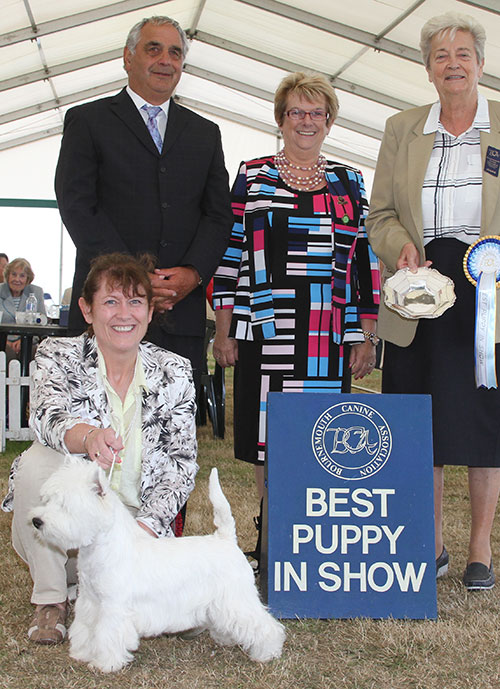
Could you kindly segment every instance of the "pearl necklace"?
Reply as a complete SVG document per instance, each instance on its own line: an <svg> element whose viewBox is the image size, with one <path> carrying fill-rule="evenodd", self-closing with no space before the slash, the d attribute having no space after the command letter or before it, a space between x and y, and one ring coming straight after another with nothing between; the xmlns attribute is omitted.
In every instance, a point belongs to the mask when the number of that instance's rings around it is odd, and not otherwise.
<svg viewBox="0 0 500 689"><path fill-rule="evenodd" d="M317 162L313 165L309 166L298 166L289 161L283 149L275 155L275 163L279 174L283 181L290 186L300 191L310 191L318 187L324 180L324 174L327 163L325 156L319 155ZM299 175L296 171L313 173L308 175Z"/></svg>

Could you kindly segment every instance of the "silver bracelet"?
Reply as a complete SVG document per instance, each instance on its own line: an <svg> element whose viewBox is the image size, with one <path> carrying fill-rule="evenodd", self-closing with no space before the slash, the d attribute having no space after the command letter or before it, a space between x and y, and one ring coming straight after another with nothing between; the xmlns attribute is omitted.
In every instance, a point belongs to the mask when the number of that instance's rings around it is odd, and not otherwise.
<svg viewBox="0 0 500 689"><path fill-rule="evenodd" d="M83 437L83 446L85 451L87 452L87 449L86 444L88 437L95 431L99 429L96 427L94 427L88 431Z"/></svg>

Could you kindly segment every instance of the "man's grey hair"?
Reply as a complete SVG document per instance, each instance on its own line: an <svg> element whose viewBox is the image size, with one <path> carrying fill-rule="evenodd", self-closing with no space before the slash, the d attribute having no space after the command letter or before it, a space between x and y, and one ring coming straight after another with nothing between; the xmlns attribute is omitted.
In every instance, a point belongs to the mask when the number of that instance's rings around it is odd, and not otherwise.
<svg viewBox="0 0 500 689"><path fill-rule="evenodd" d="M428 20L424 25L421 31L420 48L424 64L428 69L430 59L431 43L433 38L438 35L449 31L452 41L458 30L468 32L472 35L474 46L478 61L481 64L484 59L486 36L484 27L475 19L471 16L462 14L455 12L449 12L442 15L436 16Z"/></svg>
<svg viewBox="0 0 500 689"><path fill-rule="evenodd" d="M189 47L188 37L178 22L175 20L166 16L152 16L154 17L144 18L133 26L129 32L126 42L126 46L132 54L135 54L136 48L139 41L142 28L147 24L152 24L157 26L166 25L170 25L176 29L180 35L183 60L185 61Z"/></svg>

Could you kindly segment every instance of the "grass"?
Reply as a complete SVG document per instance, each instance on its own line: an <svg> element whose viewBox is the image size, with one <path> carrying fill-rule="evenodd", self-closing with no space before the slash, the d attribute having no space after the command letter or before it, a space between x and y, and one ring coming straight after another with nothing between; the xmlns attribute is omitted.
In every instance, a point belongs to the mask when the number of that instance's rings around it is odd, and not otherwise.
<svg viewBox="0 0 500 689"><path fill-rule="evenodd" d="M0 689L230 689L497 689L500 685L500 628L498 616L500 587L484 593L467 593L460 582L467 551L469 516L466 470L460 467L448 467L445 478L445 537L451 559L449 575L438 582L438 621L310 620L286 621L287 639L282 659L265 666L253 663L237 648L224 649L214 644L206 633L190 642L167 636L143 640L132 665L115 675L102 675L69 658L67 644L54 648L37 647L27 642L26 631L33 611L29 601L31 586L29 574L10 547L10 515L0 512ZM230 427L225 440L214 440L209 427L199 428L199 472L196 488L189 502L187 533L206 533L212 530L212 516L206 492L208 474L211 466L218 465L223 487L233 507L241 547L245 550L254 547L256 533L251 520L258 508L253 477L253 467L233 460ZM8 443L7 450L0 458L0 493L4 494L11 460L26 444ZM498 562L500 549L497 520L493 541L494 560ZM375 371L366 387L378 389L378 377ZM228 399L228 427L231 422Z"/></svg>

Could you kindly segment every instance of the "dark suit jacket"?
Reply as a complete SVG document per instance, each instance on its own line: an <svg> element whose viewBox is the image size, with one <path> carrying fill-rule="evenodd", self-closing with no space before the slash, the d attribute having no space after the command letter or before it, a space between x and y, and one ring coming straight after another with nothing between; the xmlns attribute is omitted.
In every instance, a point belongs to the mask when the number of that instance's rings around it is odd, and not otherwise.
<svg viewBox="0 0 500 689"><path fill-rule="evenodd" d="M232 225L229 190L219 130L215 124L171 101L162 154L158 152L144 121L125 89L116 95L73 108L67 111L55 182L56 194L62 219L76 246L77 253L69 327L78 328L83 326L77 303L92 258L103 253L119 251L135 254L148 252L157 257L158 267L164 268L182 265L194 265L206 285L217 267L227 245ZM162 327L176 335L203 335L205 328L205 289L197 288L175 307Z"/></svg>

